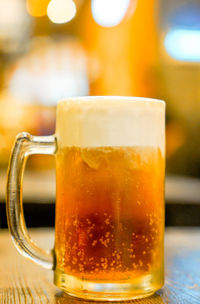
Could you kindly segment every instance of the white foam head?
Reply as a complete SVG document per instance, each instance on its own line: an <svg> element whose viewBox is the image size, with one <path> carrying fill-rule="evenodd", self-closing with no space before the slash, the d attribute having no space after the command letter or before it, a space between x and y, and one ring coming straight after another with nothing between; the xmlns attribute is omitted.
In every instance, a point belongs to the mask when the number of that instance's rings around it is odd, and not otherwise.
<svg viewBox="0 0 200 304"><path fill-rule="evenodd" d="M114 147L125 146L144 146L159 147L164 155L165 145L165 104L163 101L149 98L129 97L96 97L84 97L70 98L59 102L57 108L57 112L56 135L59 148L75 146L78 147L105 147L110 146Z"/></svg>

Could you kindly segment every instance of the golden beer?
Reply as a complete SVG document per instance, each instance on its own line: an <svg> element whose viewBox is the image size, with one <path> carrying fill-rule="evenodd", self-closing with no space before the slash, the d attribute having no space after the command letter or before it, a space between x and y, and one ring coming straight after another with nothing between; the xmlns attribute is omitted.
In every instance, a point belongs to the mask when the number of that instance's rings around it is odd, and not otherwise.
<svg viewBox="0 0 200 304"><path fill-rule="evenodd" d="M149 296L163 286L164 278L163 248L164 228L165 122L165 102L146 98L100 96L98 97L80 97L64 100L58 103L56 118L56 130L55 135L47 137L37 137L23 132L17 137L13 151L8 172L7 193L7 206L8 224L14 241L19 251L45 268L54 270L54 284L69 294L84 299L113 301L130 300ZM56 205L55 246L52 251L46 251L35 245L28 235L24 219L21 198L23 170L26 158L33 154L42 154L55 155L56 161Z"/></svg>
<svg viewBox="0 0 200 304"><path fill-rule="evenodd" d="M163 274L163 240L164 218L164 160L160 150L152 147L118 147L84 148L72 147L59 150L56 156L57 187L56 210L56 233L55 250L57 263L56 268L59 272L66 273L71 277L104 283L133 283L139 286L141 282L150 281L153 289L158 289L161 284L161 278Z"/></svg>

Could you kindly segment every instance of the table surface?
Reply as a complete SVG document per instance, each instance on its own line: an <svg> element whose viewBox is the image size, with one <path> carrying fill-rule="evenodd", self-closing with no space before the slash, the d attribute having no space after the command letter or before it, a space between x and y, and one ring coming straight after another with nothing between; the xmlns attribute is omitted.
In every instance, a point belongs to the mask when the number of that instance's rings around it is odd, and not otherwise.
<svg viewBox="0 0 200 304"><path fill-rule="evenodd" d="M200 304L200 228L190 228L186 229L180 228L169 228L166 230L165 245L166 252L165 259L166 264L165 269L165 287L149 298L127 302L127 303L148 304ZM55 287L52 282L53 275L52 271L44 270L30 261L21 256L14 247L7 231L2 231L0 234L0 304L12 304L16 303L29 304L82 304L90 304L95 302L83 301L66 295ZM52 248L54 239L54 232L50 229L31 229L30 234L35 241L44 248Z"/></svg>

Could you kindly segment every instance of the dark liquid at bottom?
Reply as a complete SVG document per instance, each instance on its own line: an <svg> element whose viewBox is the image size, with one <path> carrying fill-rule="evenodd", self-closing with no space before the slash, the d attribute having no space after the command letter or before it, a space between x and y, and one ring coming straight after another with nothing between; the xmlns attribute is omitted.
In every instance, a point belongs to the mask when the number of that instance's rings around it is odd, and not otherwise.
<svg viewBox="0 0 200 304"><path fill-rule="evenodd" d="M136 275L148 273L155 264L160 262L159 256L156 248L161 246L161 241L157 225L153 224L154 220L152 216L150 220L138 222L137 220L125 219L120 219L120 222L114 221L112 216L106 213L102 214L95 213L89 215L85 218L78 219L74 217L66 224L65 239L65 243L63 255L63 262L62 260L65 272L78 276L83 276L88 278L122 280L126 280Z"/></svg>

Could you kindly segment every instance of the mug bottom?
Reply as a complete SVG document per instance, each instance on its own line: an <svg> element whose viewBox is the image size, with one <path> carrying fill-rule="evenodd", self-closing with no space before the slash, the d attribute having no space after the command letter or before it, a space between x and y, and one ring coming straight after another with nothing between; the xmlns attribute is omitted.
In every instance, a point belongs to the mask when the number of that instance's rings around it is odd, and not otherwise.
<svg viewBox="0 0 200 304"><path fill-rule="evenodd" d="M121 282L115 283L117 282L108 283L97 281L90 281L75 277L76 276L69 275L60 270L56 269L54 273L54 281L55 285L71 296L73 296L87 300L104 301L121 301L130 300L148 297L155 293L159 289L163 286L163 281L159 284L155 284L153 279L153 275L149 274L136 279L134 279L125 283Z"/></svg>

